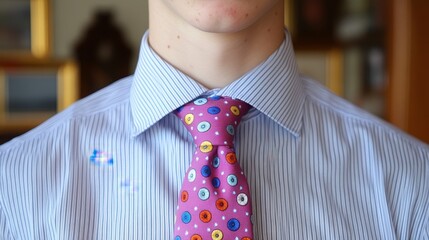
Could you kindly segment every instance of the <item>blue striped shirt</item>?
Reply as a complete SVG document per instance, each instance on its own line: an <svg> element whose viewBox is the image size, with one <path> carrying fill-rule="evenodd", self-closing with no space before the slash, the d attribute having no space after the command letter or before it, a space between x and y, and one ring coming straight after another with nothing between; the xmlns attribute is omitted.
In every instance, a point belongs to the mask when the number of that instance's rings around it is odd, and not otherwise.
<svg viewBox="0 0 429 240"><path fill-rule="evenodd" d="M236 146L239 161L248 178L253 202L255 239L429 239L429 147L335 96L318 84L298 74L291 41L288 35L279 49L257 67L224 88L212 90L206 89L164 61L148 46L146 33L143 39L138 65L134 74L76 103L38 127L0 147L0 239L173 239L174 216L180 187L194 150L193 140L179 119L170 112L198 96L217 94L241 99L252 105L253 109L245 116L237 131Z"/></svg>

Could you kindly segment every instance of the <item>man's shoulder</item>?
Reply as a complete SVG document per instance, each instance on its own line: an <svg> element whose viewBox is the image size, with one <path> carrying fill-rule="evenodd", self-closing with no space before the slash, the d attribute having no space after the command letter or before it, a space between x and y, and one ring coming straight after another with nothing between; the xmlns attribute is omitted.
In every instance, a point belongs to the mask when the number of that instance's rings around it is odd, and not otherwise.
<svg viewBox="0 0 429 240"><path fill-rule="evenodd" d="M318 117L318 124L328 127L335 128L335 132L343 131L341 134L352 135L356 138L360 137L364 141L385 141L379 146L396 146L410 150L417 151L429 160L429 145L424 143L381 118L370 113L342 98L336 95L328 89L319 83L309 78L303 78L307 99L309 111Z"/></svg>
<svg viewBox="0 0 429 240"><path fill-rule="evenodd" d="M129 93L133 77L131 76L121 79L106 87L76 102L64 110L53 116L38 126L24 134L0 146L0 157L3 152L18 148L23 148L26 146L38 141L56 141L67 138L70 131L74 131L73 126L77 124L80 124L86 120L93 118L108 118L109 116L113 117L117 108L124 107L129 103ZM91 126L87 126L89 129Z"/></svg>

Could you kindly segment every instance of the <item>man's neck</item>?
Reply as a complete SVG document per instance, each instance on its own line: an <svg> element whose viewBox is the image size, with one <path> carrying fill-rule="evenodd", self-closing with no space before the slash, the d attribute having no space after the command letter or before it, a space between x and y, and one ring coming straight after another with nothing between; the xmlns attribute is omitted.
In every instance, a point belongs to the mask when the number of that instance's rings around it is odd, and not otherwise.
<svg viewBox="0 0 429 240"><path fill-rule="evenodd" d="M151 47L165 60L209 89L224 87L240 77L258 65L272 54L279 46L282 42L284 38L283 12L274 11L255 24L241 31L232 33L210 33L202 31L185 24L177 24L173 22L169 23L168 16L159 16L155 14L151 15L149 40Z"/></svg>

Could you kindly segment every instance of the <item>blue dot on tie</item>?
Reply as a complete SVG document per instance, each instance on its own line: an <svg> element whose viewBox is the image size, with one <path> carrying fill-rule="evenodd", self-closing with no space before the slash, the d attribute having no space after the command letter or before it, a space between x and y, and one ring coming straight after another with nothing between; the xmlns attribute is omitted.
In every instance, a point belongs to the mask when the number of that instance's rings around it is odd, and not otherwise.
<svg viewBox="0 0 429 240"><path fill-rule="evenodd" d="M238 182L238 180L236 176L232 174L227 177L227 181L230 186L236 186Z"/></svg>
<svg viewBox="0 0 429 240"><path fill-rule="evenodd" d="M181 237L180 236L176 236L175 239L176 240L181 240Z"/></svg>
<svg viewBox="0 0 429 240"><path fill-rule="evenodd" d="M233 126L232 125L228 125L226 129L229 134L233 136L235 134L235 130Z"/></svg>
<svg viewBox="0 0 429 240"><path fill-rule="evenodd" d="M212 179L212 184L214 188L219 188L221 182L219 178L216 177Z"/></svg>
<svg viewBox="0 0 429 240"><path fill-rule="evenodd" d="M221 98L221 96L213 96L211 97L210 98L210 99L215 100L220 100Z"/></svg>
<svg viewBox="0 0 429 240"><path fill-rule="evenodd" d="M217 166L218 168L220 164L220 160L219 157L215 157L213 160L213 167L217 168Z"/></svg>
<svg viewBox="0 0 429 240"><path fill-rule="evenodd" d="M229 220L227 224L228 229L232 231L237 231L240 227L240 223L237 219L233 218Z"/></svg>
<svg viewBox="0 0 429 240"><path fill-rule="evenodd" d="M191 220L191 215L188 211L184 211L186 212L183 212L181 218L183 223L188 224Z"/></svg>
<svg viewBox="0 0 429 240"><path fill-rule="evenodd" d="M209 114L215 115L219 113L221 111L219 107L214 106L209 108L207 109L209 110L207 110Z"/></svg>
<svg viewBox="0 0 429 240"><path fill-rule="evenodd" d="M200 98L194 101L195 106L196 105L205 105L203 104L207 103L207 99L205 98Z"/></svg>
<svg viewBox="0 0 429 240"><path fill-rule="evenodd" d="M208 199L210 197L210 193L208 189L206 188L201 188L198 193L198 197L202 200L204 201Z"/></svg>
<svg viewBox="0 0 429 240"><path fill-rule="evenodd" d="M176 110L179 114L184 108L184 106L182 106L178 108Z"/></svg>
<svg viewBox="0 0 429 240"><path fill-rule="evenodd" d="M206 121L202 121L204 122L199 123L197 127L198 131L201 132L207 132L211 127L210 123Z"/></svg>
<svg viewBox="0 0 429 240"><path fill-rule="evenodd" d="M211 170L209 166L207 165L206 165L201 168L201 172L202 176L207 177L209 177L211 173Z"/></svg>

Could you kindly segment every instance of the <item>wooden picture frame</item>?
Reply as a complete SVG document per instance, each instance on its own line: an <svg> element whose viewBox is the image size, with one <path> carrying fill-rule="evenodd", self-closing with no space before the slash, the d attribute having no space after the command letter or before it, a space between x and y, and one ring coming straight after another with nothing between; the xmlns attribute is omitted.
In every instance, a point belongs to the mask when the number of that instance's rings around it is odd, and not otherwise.
<svg viewBox="0 0 429 240"><path fill-rule="evenodd" d="M51 51L50 46L50 17L49 0L0 0L0 56L5 57L15 56L26 57L37 57L41 58L49 56Z"/></svg>
<svg viewBox="0 0 429 240"><path fill-rule="evenodd" d="M343 84L343 53L340 49L336 48L330 49L305 49L296 51L296 57L299 70L302 75L307 76L313 79L318 81L324 85L337 95L339 96L343 96L344 87Z"/></svg>
<svg viewBox="0 0 429 240"><path fill-rule="evenodd" d="M58 112L64 109L78 99L78 69L74 61L69 60L61 61L57 60L37 59L15 60L0 60L0 133L23 131L35 127Z"/></svg>

